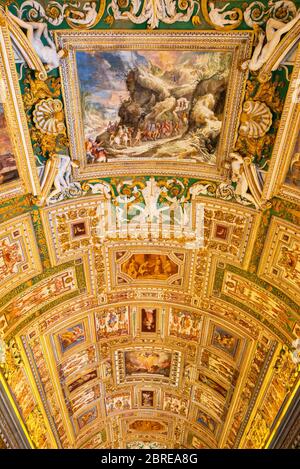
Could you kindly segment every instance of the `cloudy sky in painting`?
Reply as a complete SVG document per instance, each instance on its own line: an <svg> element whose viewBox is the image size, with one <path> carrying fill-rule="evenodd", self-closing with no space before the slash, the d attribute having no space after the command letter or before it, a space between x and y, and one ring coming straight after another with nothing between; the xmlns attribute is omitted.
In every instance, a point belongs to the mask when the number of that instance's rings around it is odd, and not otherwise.
<svg viewBox="0 0 300 469"><path fill-rule="evenodd" d="M85 126L85 136L94 138L105 129L109 121L114 121L118 119L118 112L121 102L129 97L125 80L129 71L136 68L155 66L160 74L164 74L163 79L173 84L173 73L177 81L174 85L182 85L198 79L200 70L204 72L220 68L217 64L221 55L223 59L226 54L217 52L177 51L121 51L116 50L109 52L105 51L87 52L80 51L76 53L78 75L81 93L84 97L83 114Z"/></svg>
<svg viewBox="0 0 300 469"><path fill-rule="evenodd" d="M143 56L136 52L126 51L115 51L111 52L77 52L76 56L78 75L81 93L88 94L85 98L84 120L85 124L85 132L86 136L95 136L106 128L109 121L117 120L118 116L118 110L122 101L128 98L128 93L125 81L128 71L142 65L147 65L147 61Z"/></svg>

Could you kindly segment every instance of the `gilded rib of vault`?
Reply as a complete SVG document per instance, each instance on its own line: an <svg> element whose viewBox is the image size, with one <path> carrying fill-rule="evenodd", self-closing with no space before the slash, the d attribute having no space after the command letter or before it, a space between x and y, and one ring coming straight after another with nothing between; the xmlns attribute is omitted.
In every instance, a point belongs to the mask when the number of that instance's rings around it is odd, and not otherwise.
<svg viewBox="0 0 300 469"><path fill-rule="evenodd" d="M104 0L82 2L22 0L1 2L0 19L0 380L32 448L268 448L299 387L300 311L300 181L299 136L300 26L298 1L259 2L188 0ZM179 214L197 230L197 215L202 216L202 244L194 243L185 233L171 235L161 227L151 232L149 222L162 219L165 212ZM126 230L108 230L113 212ZM10 445L0 431L0 447Z"/></svg>

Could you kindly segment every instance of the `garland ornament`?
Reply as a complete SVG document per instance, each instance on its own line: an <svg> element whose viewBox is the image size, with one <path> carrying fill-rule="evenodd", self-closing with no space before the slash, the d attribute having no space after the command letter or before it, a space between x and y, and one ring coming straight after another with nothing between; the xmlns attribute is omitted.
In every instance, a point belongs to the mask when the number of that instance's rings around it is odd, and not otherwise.
<svg viewBox="0 0 300 469"><path fill-rule="evenodd" d="M109 14L105 21L110 25L112 25L114 20L129 20L135 24L141 24L147 22L148 27L152 29L158 28L159 22L167 24L173 24L177 22L187 22L191 20L194 26L200 25L200 19L198 15L199 9L199 4L197 0L128 0L112 0L108 6L107 11Z"/></svg>

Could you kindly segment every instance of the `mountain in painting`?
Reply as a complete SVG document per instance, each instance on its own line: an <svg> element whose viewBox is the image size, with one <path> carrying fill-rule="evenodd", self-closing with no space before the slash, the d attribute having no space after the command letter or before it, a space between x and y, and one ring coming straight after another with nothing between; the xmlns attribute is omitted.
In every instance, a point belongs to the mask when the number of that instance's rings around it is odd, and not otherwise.
<svg viewBox="0 0 300 469"><path fill-rule="evenodd" d="M81 67L85 66L85 71L79 73L82 94L87 157L89 163L135 158L192 159L214 164L216 160L216 151L220 133L225 102L230 60L230 54L203 52L199 53L191 52L165 51L121 52L87 54L81 59Z"/></svg>

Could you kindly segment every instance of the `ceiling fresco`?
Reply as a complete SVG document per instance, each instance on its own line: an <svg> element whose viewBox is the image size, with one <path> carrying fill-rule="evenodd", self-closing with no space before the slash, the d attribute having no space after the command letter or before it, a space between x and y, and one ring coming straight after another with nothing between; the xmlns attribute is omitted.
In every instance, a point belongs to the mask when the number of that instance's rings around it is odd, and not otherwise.
<svg viewBox="0 0 300 469"><path fill-rule="evenodd" d="M31 448L107 448L148 449L269 448L299 388L300 346L300 161L299 139L300 117L300 1L254 1L110 0L67 2L60 0L0 1L0 385ZM3 431L0 411L0 448L16 446Z"/></svg>

